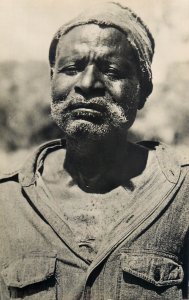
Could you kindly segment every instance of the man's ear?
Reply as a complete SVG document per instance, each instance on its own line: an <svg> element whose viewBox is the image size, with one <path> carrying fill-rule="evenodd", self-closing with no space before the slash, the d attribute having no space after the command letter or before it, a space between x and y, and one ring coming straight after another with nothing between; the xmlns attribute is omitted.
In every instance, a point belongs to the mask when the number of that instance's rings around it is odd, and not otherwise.
<svg viewBox="0 0 189 300"><path fill-rule="evenodd" d="M146 100L146 96L142 95L141 96L138 106L138 110L142 109L144 107Z"/></svg>
<svg viewBox="0 0 189 300"><path fill-rule="evenodd" d="M52 66L50 70L50 74L51 80L54 74L54 68Z"/></svg>
<svg viewBox="0 0 189 300"><path fill-rule="evenodd" d="M145 94L144 89L142 85L140 84L139 96L139 100L137 109L139 110L143 108L146 101L147 96L146 98L146 92Z"/></svg>
<svg viewBox="0 0 189 300"><path fill-rule="evenodd" d="M139 110L143 108L148 97L152 92L153 90L153 85L151 81L147 81L149 82L145 82L141 83L140 88L140 98L138 106L138 110Z"/></svg>

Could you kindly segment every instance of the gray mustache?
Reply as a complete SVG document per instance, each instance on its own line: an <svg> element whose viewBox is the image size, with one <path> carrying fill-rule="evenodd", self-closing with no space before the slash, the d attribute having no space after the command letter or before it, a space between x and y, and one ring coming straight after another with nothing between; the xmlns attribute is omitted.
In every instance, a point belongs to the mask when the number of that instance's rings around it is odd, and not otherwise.
<svg viewBox="0 0 189 300"><path fill-rule="evenodd" d="M102 113L106 111L106 109L103 104L96 103L90 102L92 103L86 102L79 102L75 103L69 104L65 110L65 112L79 108L85 108L92 109L102 112Z"/></svg>
<svg viewBox="0 0 189 300"><path fill-rule="evenodd" d="M60 101L55 101L57 102L53 104L56 105L57 103L57 105L62 107L62 109L65 113L78 108L84 108L93 109L99 111L103 113L107 111L109 106L109 102L112 103L113 103L113 99L111 97L107 97L107 96L105 97L98 97L88 100L87 101L79 97L75 98L75 97L73 98Z"/></svg>

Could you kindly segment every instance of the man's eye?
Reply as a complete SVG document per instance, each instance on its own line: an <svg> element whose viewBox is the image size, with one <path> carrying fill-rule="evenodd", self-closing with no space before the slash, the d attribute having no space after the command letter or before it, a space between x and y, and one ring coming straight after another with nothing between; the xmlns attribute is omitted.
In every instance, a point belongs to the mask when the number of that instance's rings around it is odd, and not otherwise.
<svg viewBox="0 0 189 300"><path fill-rule="evenodd" d="M76 67L77 66L66 66L68 67L64 67L58 71L60 72L58 73L63 73L69 76L73 76L77 74L79 71Z"/></svg>
<svg viewBox="0 0 189 300"><path fill-rule="evenodd" d="M118 70L114 68L110 68L106 70L105 69L105 74L109 77L115 80L117 79L117 80L121 78L121 74L120 74L119 70Z"/></svg>

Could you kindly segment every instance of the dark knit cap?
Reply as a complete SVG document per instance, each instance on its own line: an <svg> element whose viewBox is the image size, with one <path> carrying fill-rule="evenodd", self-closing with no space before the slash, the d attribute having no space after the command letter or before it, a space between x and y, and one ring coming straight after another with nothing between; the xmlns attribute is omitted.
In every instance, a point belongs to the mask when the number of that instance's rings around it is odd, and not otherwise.
<svg viewBox="0 0 189 300"><path fill-rule="evenodd" d="M141 89L143 101L140 108L142 108L146 99L152 91L153 87L152 82L152 78L151 65L154 52L154 40L148 28L144 23L132 10L127 7L125 7L118 3L112 2L106 2L94 7L92 6L86 10L77 17L65 24L61 26L54 36L50 46L49 55L49 60L51 68L54 66L56 57L56 51L58 43L61 37L67 33L73 28L81 25L90 24L96 24L100 26L114 27L126 34L127 39L134 50L139 64L140 75Z"/></svg>

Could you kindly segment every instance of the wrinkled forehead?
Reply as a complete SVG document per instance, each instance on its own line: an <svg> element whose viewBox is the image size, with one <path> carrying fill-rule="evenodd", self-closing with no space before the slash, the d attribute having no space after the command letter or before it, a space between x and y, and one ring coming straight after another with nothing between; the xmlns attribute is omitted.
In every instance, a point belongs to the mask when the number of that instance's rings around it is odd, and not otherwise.
<svg viewBox="0 0 189 300"><path fill-rule="evenodd" d="M84 54L91 51L95 51L102 55L121 55L130 59L135 59L135 53L133 48L129 42L128 43L127 35L116 28L111 26L102 26L95 24L84 24L86 25L81 25L73 28L65 34L60 37L57 47L56 58L61 55L68 56L66 55L76 54L80 52Z"/></svg>
<svg viewBox="0 0 189 300"><path fill-rule="evenodd" d="M90 24L96 24L100 25L113 26L118 29L119 29L128 35L128 39L137 52L142 68L150 74L147 74L151 77L151 72L150 67L153 54L154 47L154 43L153 38L150 33L147 27L139 17L132 11L127 7L123 7L121 4L113 2L106 2L99 5L92 5L86 9L74 19L71 20L67 23L62 25L59 29L54 36L50 46L49 53L49 60L52 67L55 61L56 48L58 44L61 37L70 31L70 30L79 25Z"/></svg>

